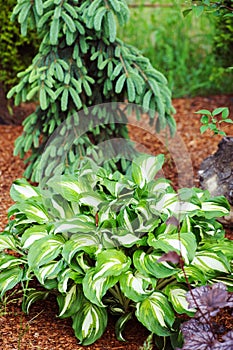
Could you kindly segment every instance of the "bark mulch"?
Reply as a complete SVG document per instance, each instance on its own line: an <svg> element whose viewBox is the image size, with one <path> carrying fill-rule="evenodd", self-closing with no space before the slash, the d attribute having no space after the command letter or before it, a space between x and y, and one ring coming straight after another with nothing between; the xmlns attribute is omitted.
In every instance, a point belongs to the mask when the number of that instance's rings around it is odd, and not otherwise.
<svg viewBox="0 0 233 350"><path fill-rule="evenodd" d="M80 346L73 332L70 319L62 320L57 318L57 305L52 296L47 301L39 302L33 306L29 315L23 314L21 310L21 294L17 287L13 292L9 293L3 303L0 303L0 349L9 350L65 350L92 349L96 350L107 349L121 349L136 350L141 346L149 333L135 320L130 321L125 332L127 342L123 343L116 340L114 332L114 318L110 318L108 327L102 338L93 345L85 347ZM231 118L233 118L233 95L217 96L174 99L173 103L177 112L175 116L178 131L175 141L165 135L161 137L146 130L142 123L142 127L129 126L131 138L137 142L152 154L165 153L165 165L161 174L171 180L175 188L186 186L199 186L197 172L202 161L209 155L215 152L221 137L206 133L201 136L199 131L200 125L199 116L193 113L200 109L207 109L212 110L218 107L228 106L231 111ZM22 126L0 125L0 231L2 231L7 222L7 210L12 203L9 194L10 188L13 180L22 176L24 167L23 161L13 155L13 148L14 140L22 133ZM228 135L233 135L233 125L227 125L224 129ZM227 229L227 236L233 238L232 229Z"/></svg>

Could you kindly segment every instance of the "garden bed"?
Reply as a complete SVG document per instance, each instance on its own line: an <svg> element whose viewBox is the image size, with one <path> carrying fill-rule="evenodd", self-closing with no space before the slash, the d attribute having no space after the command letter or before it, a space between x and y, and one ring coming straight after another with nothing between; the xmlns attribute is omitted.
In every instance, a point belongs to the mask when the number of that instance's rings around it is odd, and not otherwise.
<svg viewBox="0 0 233 350"><path fill-rule="evenodd" d="M197 173L202 160L216 151L220 136L212 136L209 132L201 136L199 130L200 126L199 115L193 113L200 109L207 109L211 110L215 108L225 106L230 108L232 119L233 103L233 96L219 96L176 99L172 102L177 112L175 116L179 138L185 144L181 144L170 145L170 140L160 141L157 136L147 132L143 127L129 126L131 138L144 146L151 154L165 153L166 161L163 170L164 176L170 179L176 189L182 185L189 182L196 186L199 185ZM21 349L26 350L32 349L57 350L70 349L74 350L84 348L79 346L72 330L70 320L61 320L56 318L57 308L55 300L51 298L32 307L30 315L26 317L21 311L20 304L21 300L16 288L14 295L10 296L6 305L0 305L0 349ZM22 176L24 166L23 161L12 155L14 139L21 134L22 126L0 125L0 193L1 197L0 206L0 231L4 228L7 221L7 210L12 203L8 193L13 180ZM128 341L124 343L116 340L114 332L114 320L111 319L108 327L102 338L93 345L85 348L88 349L138 349L148 335L147 331L135 321L130 321L126 329L125 336ZM184 169L179 177L178 162L182 159L184 147L191 161L193 174ZM233 135L233 125L227 125L224 129L228 135ZM233 230L227 229L227 236L233 239ZM183 160L184 166L187 160ZM176 155L174 159L172 153Z"/></svg>

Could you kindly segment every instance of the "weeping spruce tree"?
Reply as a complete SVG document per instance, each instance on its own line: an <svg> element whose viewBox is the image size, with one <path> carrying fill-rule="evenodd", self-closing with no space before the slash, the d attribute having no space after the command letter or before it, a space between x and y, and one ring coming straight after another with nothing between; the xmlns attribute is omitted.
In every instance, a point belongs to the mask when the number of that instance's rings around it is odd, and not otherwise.
<svg viewBox="0 0 233 350"><path fill-rule="evenodd" d="M38 53L33 60L31 64L25 71L18 73L19 83L10 90L7 97L15 96L15 104L32 100L38 100L39 104L35 112L25 119L23 133L15 142L15 155L19 154L22 159L30 149L30 155L27 159L28 166L25 172L25 177L37 180L37 168L47 140L57 127L65 120L81 110L86 110L90 106L111 102L120 102L127 101L142 106L146 111L150 110L150 117L158 116L156 126L157 130L163 129L167 124L173 132L175 128L172 112L171 97L165 77L158 71L153 68L149 61L134 47L127 45L116 37L117 24L124 25L129 16L129 11L125 0L96 0L92 1L64 0L19 0L13 11L12 17L20 22L22 35L26 35L29 29L36 28L41 42ZM108 112L104 113L102 108L102 114L103 126L95 129L90 127L91 133L82 138L73 153L75 155L85 152L85 148L92 143L113 137L127 137L127 128L123 125L112 125ZM122 114L122 122L128 121Z"/></svg>

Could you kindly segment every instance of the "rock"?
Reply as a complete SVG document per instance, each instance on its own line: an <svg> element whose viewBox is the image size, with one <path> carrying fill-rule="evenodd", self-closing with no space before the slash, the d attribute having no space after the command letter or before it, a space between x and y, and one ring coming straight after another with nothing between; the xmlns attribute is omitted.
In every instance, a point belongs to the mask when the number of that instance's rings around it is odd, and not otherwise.
<svg viewBox="0 0 233 350"><path fill-rule="evenodd" d="M233 226L233 137L224 137L218 145L218 150L212 155L206 158L201 164L199 172L199 177L201 188L209 190L212 196L216 196L223 195L227 198L231 206L231 210L230 215L219 220L224 224L228 225Z"/></svg>

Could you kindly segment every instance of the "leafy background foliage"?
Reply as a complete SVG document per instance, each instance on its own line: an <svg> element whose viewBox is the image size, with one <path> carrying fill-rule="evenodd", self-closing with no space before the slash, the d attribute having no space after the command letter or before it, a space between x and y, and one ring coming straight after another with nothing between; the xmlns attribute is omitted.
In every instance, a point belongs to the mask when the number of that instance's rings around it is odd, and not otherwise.
<svg viewBox="0 0 233 350"><path fill-rule="evenodd" d="M38 42L37 37L33 31L26 37L21 36L19 27L16 23L12 23L10 19L13 8L15 4L15 0L10 0L2 2L0 10L1 31L0 46L0 68L1 70L0 81L6 92L12 85L17 84L17 73L21 71L31 64L32 58L38 48Z"/></svg>
<svg viewBox="0 0 233 350"><path fill-rule="evenodd" d="M153 179L163 163L163 155L155 157L143 155L137 157L125 176L118 171L112 173L89 159L84 159L78 170L72 174L57 175L49 181L46 188L32 186L24 179L16 180L12 186L11 195L16 202L9 210L9 215L12 219L0 237L1 254L0 259L0 284L1 296L20 282L24 288L23 308L27 313L32 303L52 293L56 294L60 312L59 317L72 317L74 333L83 345L91 344L102 335L106 327L109 312L119 316L116 328L117 338L124 340L122 333L126 322L135 314L138 320L153 333L160 337L178 334L180 329L174 324L176 313L181 314L193 315L195 310L189 308L185 296L187 292L187 284L181 265L162 258L164 254L174 251L182 257L187 278L193 287L222 280L232 289L232 242L226 239L221 225L214 218L228 214L229 205L224 197L210 198L208 193L199 189L181 189L177 194L166 179ZM30 282L36 278L40 288L30 287ZM7 250L14 251L13 255L8 255Z"/></svg>

